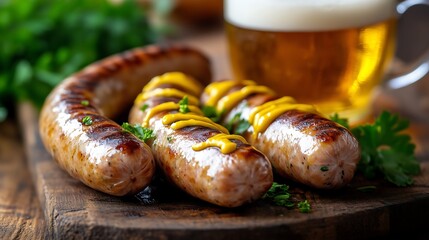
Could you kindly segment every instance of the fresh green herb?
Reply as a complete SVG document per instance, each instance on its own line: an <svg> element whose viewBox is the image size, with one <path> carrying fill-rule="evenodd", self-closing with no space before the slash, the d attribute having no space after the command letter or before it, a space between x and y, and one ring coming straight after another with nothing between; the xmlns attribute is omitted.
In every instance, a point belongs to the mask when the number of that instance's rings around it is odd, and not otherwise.
<svg viewBox="0 0 429 240"><path fill-rule="evenodd" d="M358 165L358 170L367 178L372 178L376 177L377 173L381 173L388 181L398 186L409 186L413 184L413 175L417 175L420 171L420 166L414 155L415 146L411 141L411 137L402 132L408 128L409 124L407 120L400 119L398 115L392 114L384 110L378 117L373 124L365 124L350 129L360 144L362 157Z"/></svg>
<svg viewBox="0 0 429 240"><path fill-rule="evenodd" d="M145 128L140 125L136 124L133 126L126 122L125 121L122 125L122 128L126 131L131 133L137 137L141 140L145 142L156 137L152 130L147 128Z"/></svg>
<svg viewBox="0 0 429 240"><path fill-rule="evenodd" d="M188 98L189 97L185 96L179 101L179 112L183 113L187 113L190 112L188 102Z"/></svg>
<svg viewBox="0 0 429 240"><path fill-rule="evenodd" d="M298 202L297 206L300 212L303 213L309 213L311 210L311 206L309 202L307 201L309 200L303 200L305 201Z"/></svg>
<svg viewBox="0 0 429 240"><path fill-rule="evenodd" d="M328 166L323 166L319 169L324 172L329 170Z"/></svg>
<svg viewBox="0 0 429 240"><path fill-rule="evenodd" d="M167 139L168 143L172 143L174 140L175 139L171 136L167 136Z"/></svg>
<svg viewBox="0 0 429 240"><path fill-rule="evenodd" d="M82 123L87 126L94 124L93 123L93 121L91 117L89 116L85 116L84 118L83 116Z"/></svg>
<svg viewBox="0 0 429 240"><path fill-rule="evenodd" d="M263 197L263 198L272 202L276 205L285 207L290 208L294 207L294 202L290 199L291 195L289 192L289 186L285 184L281 184L274 182L273 183L271 187Z"/></svg>
<svg viewBox="0 0 429 240"><path fill-rule="evenodd" d="M202 111L204 115L212 120L213 122L218 123L220 122L222 115L222 113L217 111L215 107L213 106L203 106Z"/></svg>
<svg viewBox="0 0 429 240"><path fill-rule="evenodd" d="M137 1L125 0L119 4L104 0L75 0L71 1L33 0L21 1L15 0L0 1L0 28L2 33L0 39L0 120L4 119L8 110L13 109L15 104L20 101L30 101L37 107L41 107L47 95L62 79L94 61L115 53L154 42L157 35L147 19L144 8L137 5Z"/></svg>
<svg viewBox="0 0 429 240"><path fill-rule="evenodd" d="M295 207L295 203L291 198L291 194L289 191L289 186L285 184L280 184L276 182L273 182L272 186L262 198L263 199L270 201L274 204L278 206L281 206L289 208L293 208ZM307 200L299 202L296 205L300 212L305 213L307 213L311 211L311 207L309 202Z"/></svg>
<svg viewBox="0 0 429 240"><path fill-rule="evenodd" d="M239 118L241 117L241 113L238 113L234 115L234 116L225 126L228 130L230 132L236 134L242 134L246 131L247 131L250 126L251 126L249 122L247 120Z"/></svg>
<svg viewBox="0 0 429 240"><path fill-rule="evenodd" d="M145 105L142 105L140 109L142 112L146 111L149 106L148 104L143 104Z"/></svg>
<svg viewBox="0 0 429 240"><path fill-rule="evenodd" d="M86 106L90 105L89 104L89 101L87 100L82 100L81 103L81 105Z"/></svg>
<svg viewBox="0 0 429 240"><path fill-rule="evenodd" d="M247 120L241 119L240 119L237 124L237 126L234 131L233 133L236 134L242 134L247 131L250 126L250 124Z"/></svg>
<svg viewBox="0 0 429 240"><path fill-rule="evenodd" d="M362 187L355 188L359 191L364 192L372 192L376 190L376 186L364 186Z"/></svg>
<svg viewBox="0 0 429 240"><path fill-rule="evenodd" d="M348 129L350 129L349 122L348 124L348 119L344 118L341 118L338 113L333 114L335 115L330 116L330 119L335 122L336 122L341 125Z"/></svg>

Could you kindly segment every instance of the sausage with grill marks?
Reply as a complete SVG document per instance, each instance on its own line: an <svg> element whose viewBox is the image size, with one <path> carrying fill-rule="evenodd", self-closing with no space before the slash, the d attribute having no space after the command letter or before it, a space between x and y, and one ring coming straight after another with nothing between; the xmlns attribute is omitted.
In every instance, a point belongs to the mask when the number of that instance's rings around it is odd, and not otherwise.
<svg viewBox="0 0 429 240"><path fill-rule="evenodd" d="M195 124L174 130L172 124L163 122L168 119L168 115L172 116L176 114L180 115L177 108L154 111L154 109L164 104L179 102L182 98L162 95L152 96L149 89L141 94L147 93L151 98L139 98L144 101L137 100L130 113L129 123L145 125L147 115L151 116L153 110L155 114L147 120L147 126L155 132L156 138L149 143L157 163L164 174L170 181L187 193L202 200L224 207L236 207L259 199L272 185L273 178L271 165L266 156L243 140L232 139L231 142L236 144L236 149L229 153L223 153L220 148L211 146L201 150L193 150L195 145L205 142L210 138L220 134L219 130ZM177 85L164 83L157 86L153 91L172 88L185 92L191 97L191 93ZM193 115L187 112L186 116L190 115L190 119L194 119ZM143 105L148 107L143 111L141 110ZM200 116L200 113L192 113ZM169 94L166 90L165 95ZM180 80L175 82L184 82ZM184 84L188 86L192 84Z"/></svg>
<svg viewBox="0 0 429 240"><path fill-rule="evenodd" d="M315 188L324 189L333 189L340 188L348 184L353 177L360 157L360 150L358 142L347 129L332 121L321 116L308 105L301 105L286 97L284 106L286 110L271 120L265 130L255 133L255 127L256 121L242 134L252 145L267 155L276 171L281 175L285 177ZM221 83L213 83L207 86L201 100L203 104L216 107L218 111L225 113L222 121L225 125L235 117L248 121L251 115L256 108L264 104L273 103L266 112L261 111L260 115L267 119L280 108L281 104L274 104L279 99L273 91L250 81L225 81ZM238 98L232 101L230 108L225 111L221 106L229 106L225 103L228 96L237 96L240 91L243 93L242 98ZM287 105L290 100L291 108ZM262 118L258 119L263 122Z"/></svg>
<svg viewBox="0 0 429 240"><path fill-rule="evenodd" d="M154 160L149 147L130 133L124 132L120 126L111 119L115 118L130 106L144 85L154 76L170 71L182 71L206 83L211 79L209 63L206 57L196 50L183 46L149 46L143 48L139 48L115 55L90 65L81 71L67 78L52 91L46 100L40 114L39 125L40 134L45 147L63 169L71 175L93 189L116 196L130 195L138 192L148 185L152 178L155 168Z"/></svg>

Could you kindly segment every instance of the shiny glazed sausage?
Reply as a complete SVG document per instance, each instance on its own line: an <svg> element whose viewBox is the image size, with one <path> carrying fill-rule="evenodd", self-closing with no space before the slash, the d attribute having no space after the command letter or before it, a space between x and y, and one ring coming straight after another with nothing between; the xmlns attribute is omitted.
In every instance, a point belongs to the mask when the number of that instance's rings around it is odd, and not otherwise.
<svg viewBox="0 0 429 240"><path fill-rule="evenodd" d="M334 189L343 187L350 182L354 175L357 163L360 158L360 150L358 142L347 129L334 122L323 117L308 105L298 104L291 98L278 98L272 90L258 85L251 81L236 82L230 81L224 81L224 83L213 83L208 86L201 98L203 103L217 108L219 112L224 111L223 123L227 125L234 117L248 121L252 119L250 127L241 134L255 147L267 155L276 171L283 176L315 188L324 189ZM255 129L259 129L263 125L257 125L258 122L267 124L265 129L255 132ZM230 107L227 102L228 98L232 99ZM225 110L222 105L230 108ZM241 98L234 98L241 94ZM257 107L261 108L258 114ZM262 106L266 106L264 111Z"/></svg>
<svg viewBox="0 0 429 240"><path fill-rule="evenodd" d="M174 130L172 125L180 122L166 123L168 117L179 116L187 120L187 116L191 119L197 118L190 114L202 115L197 113L180 114L176 108L157 111L152 115L155 108L170 103L178 103L182 98L175 96L158 95L154 96L149 92L168 88L186 92L186 90L177 85L171 84L163 84L142 93L152 96L141 101L136 101L130 113L129 122L135 124L144 124L146 118L148 127L154 131L156 137L150 144L157 163L167 179L186 192L195 197L220 206L229 207L236 207L253 201L261 197L271 187L273 179L271 165L267 158L244 140L233 139L230 141L236 144L236 148L229 153L223 153L219 147L213 146L200 150L193 150L194 146L207 141L210 137L220 136L221 130L203 126L197 123ZM188 96L191 97L191 93L187 92ZM147 119L147 115L153 116ZM199 92L203 91L201 86Z"/></svg>
<svg viewBox="0 0 429 240"><path fill-rule="evenodd" d="M39 128L42 140L46 148L62 168L75 178L92 188L111 195L120 196L137 193L149 184L154 173L155 165L150 148L144 143L129 133L124 131L118 124L111 120L130 107L143 86L153 77L168 71L182 71L206 83L210 81L210 71L208 59L198 51L182 46L150 46L132 50L109 57L93 64L66 79L53 90L47 98L40 113Z"/></svg>

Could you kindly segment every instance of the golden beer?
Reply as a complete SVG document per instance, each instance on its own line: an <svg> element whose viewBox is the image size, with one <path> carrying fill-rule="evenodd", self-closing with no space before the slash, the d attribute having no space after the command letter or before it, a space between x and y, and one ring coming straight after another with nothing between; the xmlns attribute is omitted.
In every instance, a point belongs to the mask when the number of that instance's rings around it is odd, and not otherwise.
<svg viewBox="0 0 429 240"><path fill-rule="evenodd" d="M246 0L228 0L225 7L226 29L231 63L234 77L238 79L251 79L272 88L280 95L294 96L299 102L315 104L319 111L327 115L337 112L353 121L363 117L367 112L373 90L379 84L394 53L396 29L394 15L395 0L356 0L338 1L322 0L314 1L292 0ZM328 13L323 12L323 3L331 3ZM246 13L251 8L256 8L254 14ZM240 1L246 4L236 11ZM253 16L241 18L239 14ZM367 3L367 7L361 7Z"/></svg>

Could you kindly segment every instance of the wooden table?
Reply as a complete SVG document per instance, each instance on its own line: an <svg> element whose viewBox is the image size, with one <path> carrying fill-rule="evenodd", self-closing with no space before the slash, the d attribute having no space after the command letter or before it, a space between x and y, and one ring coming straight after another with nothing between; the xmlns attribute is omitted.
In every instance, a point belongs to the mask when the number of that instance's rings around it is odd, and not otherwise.
<svg viewBox="0 0 429 240"><path fill-rule="evenodd" d="M171 188L169 199L163 198L157 203L150 205L143 204L133 199L125 199L108 196L86 187L60 170L41 144L37 128L37 113L30 105L21 105L18 114L20 123L12 119L0 124L0 239L36 239L49 238L104 239L108 238L131 239L135 238L162 239L224 239L228 238L241 239L283 239L287 237L301 239L358 239L384 237L408 237L411 233L417 239L429 239L429 233L429 150L429 121L413 122L412 134L417 146L417 155L422 167L422 174L416 178L416 186L409 188L397 188L383 181L368 181L357 177L350 186L341 191L332 193L319 192L300 186L293 186L293 190L299 197L309 199L313 208L311 213L305 214L272 205L263 201L236 209L223 209L191 198ZM222 35L216 33L186 40L185 42L200 48L212 58L215 75L215 79L229 77L228 64ZM383 93L378 96L376 109L386 108L401 112L401 104L395 101L395 94ZM377 191L370 193L363 193L356 190L357 186L368 185L377 185ZM413 115L407 115L413 120Z"/></svg>
<svg viewBox="0 0 429 240"><path fill-rule="evenodd" d="M20 130L16 120L8 119L6 122L0 123L0 239L40 239L44 238L45 230L45 221L29 171L25 156L24 148L20 136Z"/></svg>

